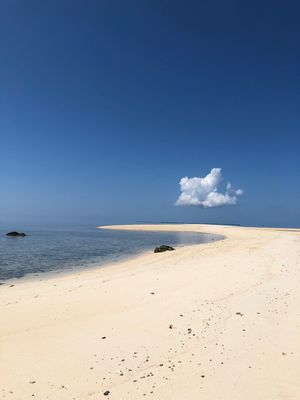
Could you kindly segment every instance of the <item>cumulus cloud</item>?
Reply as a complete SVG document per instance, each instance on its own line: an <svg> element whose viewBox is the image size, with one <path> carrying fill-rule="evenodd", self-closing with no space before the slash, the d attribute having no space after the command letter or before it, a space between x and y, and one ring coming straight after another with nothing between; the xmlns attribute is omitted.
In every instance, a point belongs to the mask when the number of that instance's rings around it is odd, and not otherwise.
<svg viewBox="0 0 300 400"><path fill-rule="evenodd" d="M225 193L221 193L217 190L222 178L221 168L213 168L207 176L203 177L192 177L194 178L183 177L180 181L180 185L181 193L175 204L178 205L191 205L202 206L206 208L218 207L226 205L235 205L237 202L237 197L242 195L243 191L240 189L234 190L230 182L227 183Z"/></svg>

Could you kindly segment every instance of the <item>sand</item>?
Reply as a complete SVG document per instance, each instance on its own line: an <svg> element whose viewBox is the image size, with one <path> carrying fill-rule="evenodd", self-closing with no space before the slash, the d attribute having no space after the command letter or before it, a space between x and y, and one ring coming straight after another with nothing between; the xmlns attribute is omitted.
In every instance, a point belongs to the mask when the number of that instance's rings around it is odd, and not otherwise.
<svg viewBox="0 0 300 400"><path fill-rule="evenodd" d="M300 230L290 230L203 225L158 225L154 226L124 226L118 228L129 229L176 230L218 233L226 235L225 240L203 245L186 246L175 251L155 254L149 252L136 258L105 267L66 274L43 275L10 281L0 286L0 399L56 399L159 399L248 400L300 399Z"/></svg>

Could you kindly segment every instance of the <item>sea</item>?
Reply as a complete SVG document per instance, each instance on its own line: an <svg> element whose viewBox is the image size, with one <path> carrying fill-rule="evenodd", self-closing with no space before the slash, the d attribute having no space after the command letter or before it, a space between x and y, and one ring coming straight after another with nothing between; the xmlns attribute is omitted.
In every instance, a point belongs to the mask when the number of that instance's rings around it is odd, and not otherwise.
<svg viewBox="0 0 300 400"><path fill-rule="evenodd" d="M101 267L106 264L120 261L154 249L157 246L164 244L172 246L176 248L188 245L194 245L223 239L223 236L209 233L179 232L129 231L120 230L100 229L93 227L78 227L45 230L26 230L26 237L12 237L6 236L6 231L0 229L0 281L16 278L21 278L29 274L37 275L50 272L69 271L73 269L85 269L97 266Z"/></svg>

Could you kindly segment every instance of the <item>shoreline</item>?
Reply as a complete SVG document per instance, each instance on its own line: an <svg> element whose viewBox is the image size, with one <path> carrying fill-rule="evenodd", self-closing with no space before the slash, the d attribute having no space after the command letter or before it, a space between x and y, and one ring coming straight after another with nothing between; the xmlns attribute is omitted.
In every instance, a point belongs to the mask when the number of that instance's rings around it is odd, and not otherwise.
<svg viewBox="0 0 300 400"><path fill-rule="evenodd" d="M55 278L59 276L67 276L77 274L91 270L96 270L102 268L106 268L115 266L119 263L122 263L128 261L134 261L138 258L153 253L153 247L138 251L135 253L128 253L121 255L116 258L112 256L102 263L95 261L90 262L85 265L69 266L64 268L38 272L25 273L25 275L20 277L14 277L0 280L0 287L20 283L27 281L40 281L47 279ZM125 230L134 230L125 228L130 226L124 225L119 230L112 225L107 226L99 226L95 229L124 231ZM176 249L189 246L197 246L206 244L205 241L204 243L184 244L178 244L176 245L171 243L171 245L176 246ZM201 232L185 231L182 233L196 233L210 235L208 232ZM148 231L154 233L159 231L152 229L143 229L140 231ZM226 239L226 236L216 239L212 239L212 242ZM161 230L165 233L177 232L175 230ZM134 229L137 233L140 229Z"/></svg>
<svg viewBox="0 0 300 400"><path fill-rule="evenodd" d="M141 254L133 259L114 263L108 268L91 268L63 276L54 276L40 281L23 279L15 287L0 286L0 310L3 323L0 327L0 371L2 396L13 400L39 398L58 399L100 399L108 389L108 399L178 399L231 400L237 398L262 400L300 397L300 386L298 379L300 372L300 281L299 254L300 230L207 225L172 225L136 225L103 227L109 229L183 231L220 233L226 236L226 240L180 247L174 252Z"/></svg>

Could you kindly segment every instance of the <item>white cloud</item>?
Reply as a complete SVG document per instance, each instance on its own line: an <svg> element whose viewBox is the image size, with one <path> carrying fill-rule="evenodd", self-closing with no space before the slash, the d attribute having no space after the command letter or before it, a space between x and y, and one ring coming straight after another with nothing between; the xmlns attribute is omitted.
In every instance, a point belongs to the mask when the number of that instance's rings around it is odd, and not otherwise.
<svg viewBox="0 0 300 400"><path fill-rule="evenodd" d="M213 168L208 175L202 178L198 177L191 178L185 177L180 180L180 185L181 193L175 204L178 205L193 205L202 206L206 208L217 207L228 205L235 205L237 202L237 197L242 195L244 192L240 189L234 190L230 182L227 183L225 193L218 192L218 187L222 179L221 168Z"/></svg>
<svg viewBox="0 0 300 400"><path fill-rule="evenodd" d="M239 189L235 191L235 193L238 197L239 196L243 194L243 190L241 189Z"/></svg>

